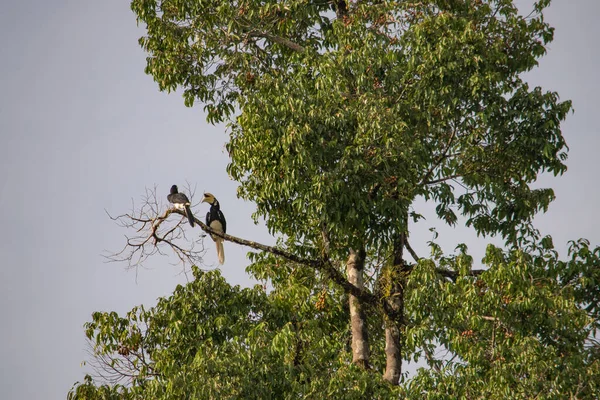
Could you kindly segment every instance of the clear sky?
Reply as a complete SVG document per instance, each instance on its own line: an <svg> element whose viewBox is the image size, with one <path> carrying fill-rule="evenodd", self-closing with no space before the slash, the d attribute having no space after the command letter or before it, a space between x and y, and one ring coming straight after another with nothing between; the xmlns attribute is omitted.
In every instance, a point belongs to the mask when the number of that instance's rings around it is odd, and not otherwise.
<svg viewBox="0 0 600 400"><path fill-rule="evenodd" d="M126 311L138 304L154 305L157 297L169 295L177 284L186 282L180 267L169 264L175 260L157 257L138 272L125 270L124 265L105 263L102 255L105 250L118 250L126 232L107 218L104 210L117 214L130 210L132 200L139 201L146 187L157 185L160 194L167 195L170 185L190 183L200 193L208 190L218 197L228 221L228 233L272 244L263 226L255 226L249 217L254 207L235 198L236 184L227 177L224 127L207 126L201 107L186 109L179 94L160 94L151 77L144 75L145 55L136 43L144 29L138 27L128 1L24 0L3 2L0 14L0 399L62 399L75 381L82 379L86 370L79 365L86 358L83 325L94 311ZM539 68L526 76L532 84L558 91L563 99L573 99L575 111L562 127L570 148L569 171L561 178L542 177L539 185L555 187L557 198L547 214L537 218L538 227L545 233L552 234L558 247L564 249L567 240L584 237L600 245L598 206L600 202L599 175L600 138L598 128L600 81L598 77L600 29L596 19L600 13L598 0L555 0L546 17L556 28L555 39ZM226 242L227 260L221 271L232 284L247 284L245 250ZM475 255L481 255L486 242L466 230L439 229L442 243L449 252L457 242L467 242ZM412 244L422 254L426 254L426 241L432 237L427 228L436 223L432 220L419 224L412 233ZM216 259L215 245L207 240L206 268L214 267ZM207 205L195 207L197 215L205 215Z"/></svg>

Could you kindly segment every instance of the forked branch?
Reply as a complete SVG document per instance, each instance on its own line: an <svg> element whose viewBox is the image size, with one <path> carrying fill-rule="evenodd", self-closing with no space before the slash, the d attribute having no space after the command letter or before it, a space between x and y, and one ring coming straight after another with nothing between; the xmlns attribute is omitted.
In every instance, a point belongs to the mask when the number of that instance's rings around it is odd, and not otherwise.
<svg viewBox="0 0 600 400"><path fill-rule="evenodd" d="M205 250L201 240L188 240L181 220L176 223L166 220L173 210L168 210L161 215L159 211L165 207L156 197L156 189L147 189L142 201L142 205L138 210L133 204L131 212L114 217L109 214L110 218L120 226L136 232L133 236L126 235L126 244L120 251L104 255L111 262L126 262L129 268L141 267L147 259L155 254L166 255L165 249L170 249L184 266L189 265L196 265L202 263Z"/></svg>

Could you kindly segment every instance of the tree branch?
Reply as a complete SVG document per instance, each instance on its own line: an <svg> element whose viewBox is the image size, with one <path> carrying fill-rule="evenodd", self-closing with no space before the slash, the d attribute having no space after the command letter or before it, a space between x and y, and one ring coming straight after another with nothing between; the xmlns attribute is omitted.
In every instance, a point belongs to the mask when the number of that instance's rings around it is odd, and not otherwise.
<svg viewBox="0 0 600 400"><path fill-rule="evenodd" d="M304 52L306 48L288 39L279 36L273 35L264 31L252 30L247 33L248 37L252 37L263 38L287 47L292 50L299 52Z"/></svg>
<svg viewBox="0 0 600 400"><path fill-rule="evenodd" d="M450 176L437 179L430 181L423 182L422 185L430 185L440 183L449 180L455 179L463 176L460 174L453 174L455 175L450 175Z"/></svg>
<svg viewBox="0 0 600 400"><path fill-rule="evenodd" d="M418 263L420 260L420 258L412 248L409 243L406 236L404 238L404 245L411 255L413 257L414 261Z"/></svg>
<svg viewBox="0 0 600 400"><path fill-rule="evenodd" d="M198 219L194 217L195 223L204 231L212 235L217 236L227 241L258 250L264 251L275 255L296 263L312 267L323 273L340 286L345 292L357 297L361 300L372 305L379 305L379 299L374 295L366 290L362 290L349 282L342 273L335 268L329 259L325 258L321 259L306 259L278 248L230 235L214 230ZM170 214L174 212L185 217L185 211L176 209L168 209L163 216L157 218L163 220Z"/></svg>
<svg viewBox="0 0 600 400"><path fill-rule="evenodd" d="M442 162L447 156L448 152L450 149L453 141L456 135L456 127L452 132L444 149L438 158L431 166L425 174L422 179L418 186L428 185L427 183L434 171Z"/></svg>
<svg viewBox="0 0 600 400"><path fill-rule="evenodd" d="M438 268L436 268L436 272L444 277L456 282L459 276L459 273L455 271L446 270ZM469 276L477 277L480 275L487 270L479 269L478 269L476 270L472 270L466 275Z"/></svg>
<svg viewBox="0 0 600 400"><path fill-rule="evenodd" d="M162 248L167 245L175 253L184 266L197 264L202 262L202 257L205 251L202 245L198 250L199 241L188 241L181 222L175 224L162 225L171 212L159 216L159 211L163 206L156 196L156 188L147 190L143 198L142 206L138 209L133 205L130 213L125 214L114 217L107 213L111 219L124 228L135 230L135 235L126 236L126 244L120 251L104 255L111 262L128 262L128 268L140 267L151 256L155 254L164 254ZM186 246L180 244L185 240Z"/></svg>
<svg viewBox="0 0 600 400"><path fill-rule="evenodd" d="M447 270L439 268L436 268L436 272L444 277L456 282L459 275L459 273L455 271ZM404 244L406 248L409 252L417 264L420 260L420 258L412 248L408 242L406 238L404 240ZM487 270L479 269L472 270L466 275L477 277ZM412 268L413 266L409 267Z"/></svg>

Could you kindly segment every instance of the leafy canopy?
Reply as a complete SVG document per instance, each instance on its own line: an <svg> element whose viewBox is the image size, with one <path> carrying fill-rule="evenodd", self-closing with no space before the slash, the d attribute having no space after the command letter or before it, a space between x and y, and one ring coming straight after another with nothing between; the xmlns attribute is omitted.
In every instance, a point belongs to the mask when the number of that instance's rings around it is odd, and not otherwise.
<svg viewBox="0 0 600 400"><path fill-rule="evenodd" d="M473 260L463 249L453 256L423 260L414 267L405 294L405 359L421 360L424 365L397 387L387 385L381 379L380 372L385 364L380 319L373 313L369 314L369 324L372 329L373 369L365 371L351 364L350 336L346 295L333 287L315 288L312 270L295 268L285 283L281 282L268 294L262 286L244 289L228 285L218 271L204 273L194 268L195 281L177 287L172 296L161 299L152 309L137 307L123 317L113 313L95 313L86 331L96 354L110 360L112 371L124 371L122 385L98 382L89 377L71 390L70 399L117 398L121 399L302 398L314 399L331 398L357 399L406 397L417 399L487 397L491 399L566 398L592 398L600 389L600 352L593 338L600 326L600 248L591 249L586 241L571 243L569 261L560 261L552 248L505 252L490 245L483 261L488 268L479 278L468 275ZM462 272L455 282L446 281L436 271L437 266Z"/></svg>
<svg viewBox="0 0 600 400"><path fill-rule="evenodd" d="M322 229L327 232L332 249L344 253L347 247L365 244L384 249L396 231L407 229L407 210L419 195L436 203L438 217L454 225L461 213L480 234L500 234L514 242L516 228L539 210L545 210L554 196L551 189L531 189L539 172L563 173L566 147L559 125L571 108L570 102L560 102L556 93L529 87L519 76L534 67L554 33L541 14L548 1L537 2L532 16L521 17L512 1L378 1L342 2L298 0L280 1L181 1L133 0L132 8L149 32L140 42L149 55L146 72L153 76L163 91L182 87L187 106L201 100L211 122L230 122L230 175L241 184L238 194L257 203L256 217L264 217L272 232L283 233L306 251L319 252Z"/></svg>
<svg viewBox="0 0 600 400"><path fill-rule="evenodd" d="M205 273L195 270L195 280L148 310L137 308L123 318L114 313L95 313L87 331L97 357L115 368L127 368L127 385L103 384L90 378L72 388L71 398L386 398L403 395L409 398L488 397L493 399L568 396L590 398L598 391L600 369L598 345L594 340L598 326L599 249L591 249L586 241L573 243L568 261L560 261L548 238L531 237L530 248L522 246L533 214L546 209L554 196L552 190L531 187L540 172L564 173L567 148L559 126L572 107L555 93L527 86L520 75L536 66L554 32L541 15L549 0L538 1L531 16L522 17L511 0L341 1L311 0L264 1L184 0L132 0L132 9L148 31L140 42L149 55L146 72L152 75L162 90L183 89L186 105L203 102L210 123L229 123L229 174L240 183L239 196L254 201L271 232L285 236L289 250L301 256L330 256L337 269L350 248L367 248L367 272L380 273L378 260L389 259L391 243L408 230L408 217L420 218L413 204L419 196L435 203L438 217L452 225L461 217L481 235L500 234L515 247L509 252L490 246L483 262L488 269L476 278L470 272L473 263L465 248L447 258L435 249L432 259L420 259L403 281L402 358L427 364L394 388L380 379L385 361L382 309L366 310L372 352L371 371L352 366L347 294L310 268L262 256L248 268L255 277L270 281L274 290L231 288L217 272ZM380 292L375 279L366 278L366 290L384 297L392 293ZM439 269L453 271L455 282L443 278ZM441 360L435 357L436 349L447 353Z"/></svg>

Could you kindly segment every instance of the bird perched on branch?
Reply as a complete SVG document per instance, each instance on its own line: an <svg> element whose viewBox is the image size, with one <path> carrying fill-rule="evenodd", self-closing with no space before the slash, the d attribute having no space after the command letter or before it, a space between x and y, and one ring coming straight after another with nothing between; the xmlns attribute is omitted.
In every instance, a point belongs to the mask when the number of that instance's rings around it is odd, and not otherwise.
<svg viewBox="0 0 600 400"><path fill-rule="evenodd" d="M175 209L185 210L186 215L192 228L195 224L193 215L191 211L190 205L190 201L186 195L178 192L177 185L173 185L170 190L170 194L167 197L168 201L173 204Z"/></svg>
<svg viewBox="0 0 600 400"><path fill-rule="evenodd" d="M220 205L217 199L211 193L205 193L202 202L206 202L211 205L210 209L206 216L206 224L215 231L226 233L226 221L224 215L220 209ZM223 264L225 259L223 244L223 239L215 235L210 235L216 244L218 258L220 264Z"/></svg>

